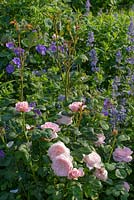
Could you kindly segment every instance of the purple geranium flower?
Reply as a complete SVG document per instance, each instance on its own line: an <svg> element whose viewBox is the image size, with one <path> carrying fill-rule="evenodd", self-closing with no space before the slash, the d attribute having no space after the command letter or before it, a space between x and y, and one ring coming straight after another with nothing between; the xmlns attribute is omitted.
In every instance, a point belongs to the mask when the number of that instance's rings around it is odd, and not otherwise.
<svg viewBox="0 0 134 200"><path fill-rule="evenodd" d="M0 158L4 158L5 156L5 154L3 150L0 150Z"/></svg>
<svg viewBox="0 0 134 200"><path fill-rule="evenodd" d="M10 74L14 72L14 66L10 64L9 63L6 67L7 74L8 73Z"/></svg>
<svg viewBox="0 0 134 200"><path fill-rule="evenodd" d="M38 53L42 55L46 55L47 48L43 45L40 45L40 44L36 46L36 49Z"/></svg>
<svg viewBox="0 0 134 200"><path fill-rule="evenodd" d="M16 56L20 56L24 54L25 50L19 47L15 48L14 47L14 52Z"/></svg>
<svg viewBox="0 0 134 200"><path fill-rule="evenodd" d="M16 65L17 65L18 68L20 68L21 64L20 58L16 57L15 56L12 60L12 62Z"/></svg>
<svg viewBox="0 0 134 200"><path fill-rule="evenodd" d="M6 47L9 49L13 49L14 47L14 43L12 42L8 42L7 44L6 42Z"/></svg>
<svg viewBox="0 0 134 200"><path fill-rule="evenodd" d="M57 50L57 47L55 42L52 42L49 48L49 51L54 52L58 51Z"/></svg>

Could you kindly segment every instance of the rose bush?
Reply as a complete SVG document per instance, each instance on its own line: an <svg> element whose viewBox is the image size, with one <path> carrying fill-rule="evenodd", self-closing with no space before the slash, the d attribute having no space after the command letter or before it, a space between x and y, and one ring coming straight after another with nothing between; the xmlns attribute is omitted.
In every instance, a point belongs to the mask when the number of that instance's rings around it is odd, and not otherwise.
<svg viewBox="0 0 134 200"><path fill-rule="evenodd" d="M75 11L65 3L61 1L31 1L27 0L23 2L9 0L8 2L2 1L2 12L0 26L1 41L0 64L0 161L0 200L49 199L75 199L79 200L88 199L108 200L123 199L133 199L133 181L131 177L134 173L133 166L133 152L134 147L133 142L134 114L133 101L134 89L133 84L134 80L133 61L133 40L134 30L133 13L112 13L106 14L101 12L95 17L89 12L90 2L85 2L88 13L81 13Z"/></svg>

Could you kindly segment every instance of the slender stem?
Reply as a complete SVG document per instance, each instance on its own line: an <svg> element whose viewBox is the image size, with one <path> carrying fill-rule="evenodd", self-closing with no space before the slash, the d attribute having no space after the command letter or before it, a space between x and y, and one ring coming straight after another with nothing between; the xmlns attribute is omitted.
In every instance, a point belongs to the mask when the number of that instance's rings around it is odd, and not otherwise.
<svg viewBox="0 0 134 200"><path fill-rule="evenodd" d="M109 156L108 163L109 163L114 149L116 142L116 135L115 133L112 145L112 148Z"/></svg>
<svg viewBox="0 0 134 200"><path fill-rule="evenodd" d="M83 111L82 110L82 106L80 107L79 118L77 124L78 129L79 128L82 118Z"/></svg>

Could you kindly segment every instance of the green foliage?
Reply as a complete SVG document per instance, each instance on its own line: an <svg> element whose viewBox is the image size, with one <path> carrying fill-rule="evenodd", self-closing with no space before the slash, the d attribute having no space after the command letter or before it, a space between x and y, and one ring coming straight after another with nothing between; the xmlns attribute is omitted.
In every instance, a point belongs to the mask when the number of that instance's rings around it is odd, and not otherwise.
<svg viewBox="0 0 134 200"><path fill-rule="evenodd" d="M133 57L133 51L128 53L125 49L133 44L128 37L128 29L133 13L124 11L120 12L112 12L121 7L124 1L91 1L91 10L89 14L85 13L85 1L77 0L50 0L39 0L33 1L25 0L21 1L11 0L2 0L0 10L1 14L0 21L0 117L0 200L10 200L15 199L22 200L26 199L49 200L69 199L74 200L81 200L85 199L98 200L104 199L109 200L120 199L122 200L133 199L133 181L131 177L134 173L133 167L131 162L121 162L114 159L113 154L115 148L119 147L123 149L123 147L134 148L133 141L134 117L133 96L134 92L133 83L133 75L134 77L133 65L126 60ZM73 168L83 168L84 176L74 178L57 176L52 168L52 160L49 159L48 150L51 145L61 140L69 149L72 157ZM101 170L105 169L108 174L105 181L101 176L107 176L100 171L101 175L96 175L96 165L92 170L83 158L83 157L95 151L100 155L102 164ZM22 111L17 110L16 102L28 101L30 109ZM58 132L48 127L42 129L42 125L46 122L53 122L61 127ZM81 102L81 105L77 111L73 112L69 106L72 102ZM91 50L95 50L97 55L97 64L92 64ZM94 32L94 39L93 44L88 44L88 34ZM10 73L6 70L8 64L14 65L14 71ZM122 54L122 59L119 63L116 59L118 49ZM19 55L16 55L15 50L16 47L22 48L24 52L19 51ZM13 58L20 58L20 65L14 63ZM7 45L9 42L13 42L15 47L10 49ZM124 182L130 182L130 190L124 186ZM40 49L38 45L42 45L46 48L45 53ZM104 135L104 142L99 140L99 134ZM99 12L102 7L102 11L110 10L110 13ZM126 2L126 6L130 6L132 1ZM93 65L98 68L93 69ZM131 154L128 158L131 160ZM119 159L123 155L119 155Z"/></svg>

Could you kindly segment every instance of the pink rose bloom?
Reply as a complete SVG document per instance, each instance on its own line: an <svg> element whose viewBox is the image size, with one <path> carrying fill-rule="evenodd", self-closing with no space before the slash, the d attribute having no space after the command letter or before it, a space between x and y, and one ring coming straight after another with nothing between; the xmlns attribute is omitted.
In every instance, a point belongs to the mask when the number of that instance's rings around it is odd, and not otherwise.
<svg viewBox="0 0 134 200"><path fill-rule="evenodd" d="M84 158L83 159L89 169L97 168L101 168L102 164L101 161L101 157L99 156L100 155L95 152L93 152L87 155L84 155Z"/></svg>
<svg viewBox="0 0 134 200"><path fill-rule="evenodd" d="M48 154L50 158L52 161L58 156L62 154L64 154L68 156L70 156L70 150L65 146L63 142L59 141L58 142L52 145L48 150Z"/></svg>
<svg viewBox="0 0 134 200"><path fill-rule="evenodd" d="M55 174L58 176L68 176L69 171L73 168L72 159L68 156L67 156L64 154L60 154L60 155L55 157L55 159L53 159L52 165L52 169L53 169Z"/></svg>
<svg viewBox="0 0 134 200"><path fill-rule="evenodd" d="M80 111L80 109L81 107L83 111L84 109L86 106L87 105L83 105L83 102L73 102L73 103L69 105L69 109L74 112L76 112Z"/></svg>
<svg viewBox="0 0 134 200"><path fill-rule="evenodd" d="M117 147L113 153L113 159L118 162L130 162L132 160L132 156L130 155L134 152L132 151L131 150L131 149L127 147L123 147L123 148L118 147L118 149Z"/></svg>
<svg viewBox="0 0 134 200"><path fill-rule="evenodd" d="M108 173L106 169L102 167L103 168L97 169L95 170L94 174L99 180L106 181L108 177Z"/></svg>
<svg viewBox="0 0 134 200"><path fill-rule="evenodd" d="M67 116L63 115L61 115L59 119L57 119L56 123L61 124L69 125L72 124L72 117Z"/></svg>
<svg viewBox="0 0 134 200"><path fill-rule="evenodd" d="M16 111L21 112L29 112L31 109L28 104L28 102L24 101L23 102L19 102L15 104Z"/></svg>
<svg viewBox="0 0 134 200"><path fill-rule="evenodd" d="M128 184L129 183L124 181L123 186L126 191L129 192L130 189L130 185Z"/></svg>
<svg viewBox="0 0 134 200"><path fill-rule="evenodd" d="M54 132L52 133L56 133L60 131L59 125L58 125L55 123L49 122L44 123L46 124L41 125L41 129L50 129Z"/></svg>
<svg viewBox="0 0 134 200"><path fill-rule="evenodd" d="M106 143L104 142L105 138L104 134L97 134L97 136L98 140L95 142L96 146L101 146L99 145Z"/></svg>
<svg viewBox="0 0 134 200"><path fill-rule="evenodd" d="M79 168L79 169L74 168L70 170L68 174L68 179L72 179L76 180L80 177L84 176L84 173L83 168Z"/></svg>

